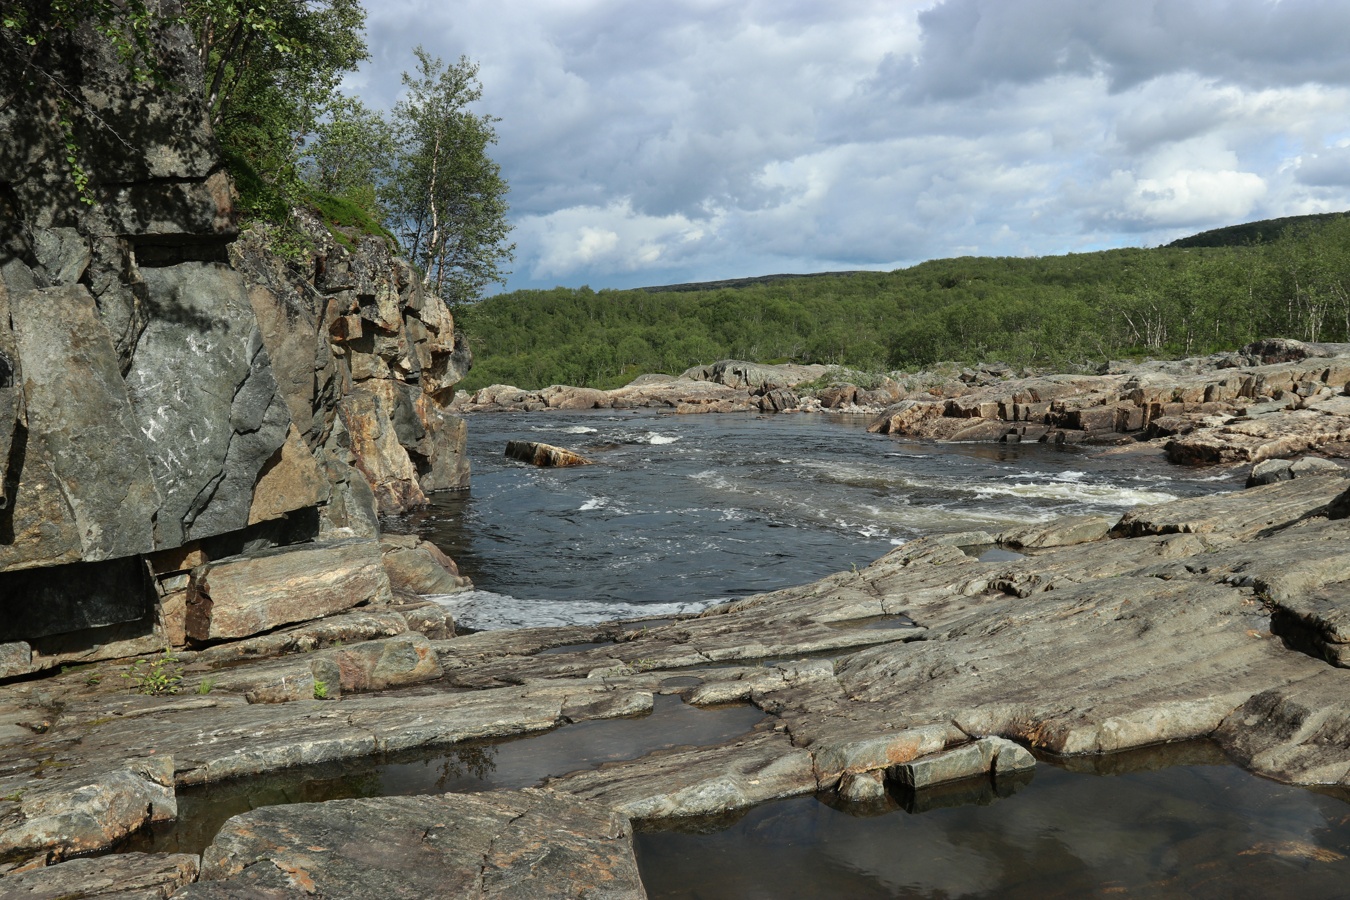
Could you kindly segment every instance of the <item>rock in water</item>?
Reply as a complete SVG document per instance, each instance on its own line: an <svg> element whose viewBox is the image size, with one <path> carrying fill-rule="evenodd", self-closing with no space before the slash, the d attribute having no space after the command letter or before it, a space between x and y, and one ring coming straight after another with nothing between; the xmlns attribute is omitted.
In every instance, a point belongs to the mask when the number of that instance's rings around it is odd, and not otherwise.
<svg viewBox="0 0 1350 900"><path fill-rule="evenodd" d="M542 467L566 467L592 464L593 461L572 451L544 443L524 441L508 441L505 451L505 456Z"/></svg>

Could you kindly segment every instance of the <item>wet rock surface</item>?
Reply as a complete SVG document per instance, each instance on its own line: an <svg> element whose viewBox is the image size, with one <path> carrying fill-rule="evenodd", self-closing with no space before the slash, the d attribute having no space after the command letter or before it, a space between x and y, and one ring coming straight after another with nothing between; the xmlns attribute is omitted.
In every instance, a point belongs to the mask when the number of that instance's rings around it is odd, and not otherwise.
<svg viewBox="0 0 1350 900"><path fill-rule="evenodd" d="M525 441L508 441L504 452L507 457L541 467L566 467L588 465L592 464L592 460L573 451L545 443Z"/></svg>

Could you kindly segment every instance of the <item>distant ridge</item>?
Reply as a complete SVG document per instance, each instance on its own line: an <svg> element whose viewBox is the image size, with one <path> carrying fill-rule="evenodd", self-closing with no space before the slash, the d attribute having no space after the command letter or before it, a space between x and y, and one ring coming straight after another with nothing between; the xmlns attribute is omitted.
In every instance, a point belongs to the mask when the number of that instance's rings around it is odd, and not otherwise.
<svg viewBox="0 0 1350 900"><path fill-rule="evenodd" d="M1288 228L1294 226L1320 224L1346 216L1346 212L1329 213L1284 217L1224 227L1203 232L1171 242L1167 247L1184 248L1238 246L1275 240Z"/></svg>
<svg viewBox="0 0 1350 900"><path fill-rule="evenodd" d="M870 270L848 270L827 272L799 274L776 274L714 281L643 287L636 289L649 292L686 292L745 287L787 280L836 276L847 276L861 274L879 274Z"/></svg>

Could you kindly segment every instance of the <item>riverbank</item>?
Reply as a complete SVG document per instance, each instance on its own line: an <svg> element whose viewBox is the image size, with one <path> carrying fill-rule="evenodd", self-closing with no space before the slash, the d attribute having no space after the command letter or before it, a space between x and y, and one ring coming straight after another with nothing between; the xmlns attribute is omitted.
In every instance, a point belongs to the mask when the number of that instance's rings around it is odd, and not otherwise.
<svg viewBox="0 0 1350 900"><path fill-rule="evenodd" d="M1174 361L1107 364L1104 374L1019 375L1000 365L967 370L948 367L897 378L877 377L866 388L846 380L848 374L822 366L764 366L730 360L691 369L679 376L647 375L613 392L556 385L534 392L500 384L455 397L450 408L457 412L539 412L553 410L656 408L684 414L739 412L841 412L872 416L871 430L879 433L957 442L1143 443L1163 451L1171 462L1187 465L1251 463L1308 452L1344 456L1350 449L1350 400L1345 397L1350 375L1350 344L1312 344L1278 338L1256 342L1234 352Z"/></svg>
<svg viewBox="0 0 1350 900"><path fill-rule="evenodd" d="M1114 521L1065 518L1021 534L957 535L911 541L866 567L665 623L542 628L433 639L415 633L335 646L341 623L376 611L357 611L235 646L182 655L184 690L176 696L133 695L111 663L0 688L0 700L30 727L6 732L0 841L16 885L90 870L89 862L58 863L65 856L114 845L124 834L176 816L175 793L190 786L314 763L533 732L650 710L660 695L677 695L694 707L749 702L771 718L739 737L703 746L659 750L575 773L553 772L540 789L415 803L369 802L270 808L232 819L200 860L159 856L156 868L187 897L226 896L245 886L369 896L416 888L428 876L503 897L513 888L566 897L601 888L613 896L641 896L625 823L723 813L777 798L826 791L856 802L879 796L897 781L923 785L981 773L996 780L1026 763L1023 746L1054 754L1098 754L1209 735L1247 769L1292 784L1345 785L1350 771L1350 677L1342 617L1350 576L1344 477L1310 474L1244 491L1139 508ZM315 673L328 664L342 692L336 701L262 693L300 671ZM978 549L996 537L1024 549L1021 557L981 563ZM549 848L576 865L532 870L525 861ZM512 829L506 823L534 816L560 828ZM434 832L416 872L402 863ZM479 832L444 825L452 815L482 823ZM387 864L357 851L376 841ZM262 661L258 656L301 647L315 649ZM479 849L488 844L495 861L484 869Z"/></svg>

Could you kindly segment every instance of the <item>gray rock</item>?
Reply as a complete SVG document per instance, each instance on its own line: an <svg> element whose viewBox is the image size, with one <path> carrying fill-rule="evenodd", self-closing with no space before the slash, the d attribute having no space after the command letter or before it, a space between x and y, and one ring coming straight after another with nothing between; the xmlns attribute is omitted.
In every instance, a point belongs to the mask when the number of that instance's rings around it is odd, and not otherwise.
<svg viewBox="0 0 1350 900"><path fill-rule="evenodd" d="M156 524L158 547L174 547L187 540L212 536L247 526L253 487L265 464L283 444L290 422L286 403L277 388L245 288L239 274L221 265L189 263L143 271L154 317L141 336L127 382L140 429L150 453L151 471L163 501ZM184 347L196 360L190 368L183 365Z"/></svg>
<svg viewBox="0 0 1350 900"><path fill-rule="evenodd" d="M1350 470L1331 460L1318 457L1304 457L1292 463L1289 468L1292 477L1301 477L1307 475L1331 475L1343 477L1350 477Z"/></svg>
<svg viewBox="0 0 1350 900"><path fill-rule="evenodd" d="M787 735L761 732L715 747L661 751L633 761L608 764L589 772L582 772L547 781L548 788L598 802L631 818L650 819L716 814L751 806L764 801L813 792L817 786L810 753L793 747Z"/></svg>
<svg viewBox="0 0 1350 900"><path fill-rule="evenodd" d="M49 851L55 859L109 847L126 836L152 824L172 820L178 812L173 785L173 759L164 754L139 759L100 759L96 762L63 763L54 759L33 762L27 767L11 767L0 779L0 857ZM43 777L31 777L33 770Z"/></svg>
<svg viewBox="0 0 1350 900"><path fill-rule="evenodd" d="M1116 520L1099 516L1084 515L1060 517L1052 522L1027 526L1002 532L997 539L998 543L1005 546L1028 549L1039 549L1065 546L1102 540L1107 537Z"/></svg>
<svg viewBox="0 0 1350 900"><path fill-rule="evenodd" d="M917 790L936 784L989 773L994 762L994 746L979 740L965 745L916 759L892 768L887 773L902 785Z"/></svg>
<svg viewBox="0 0 1350 900"><path fill-rule="evenodd" d="M1258 463L1253 466L1246 482L1246 487L1254 487L1292 479L1294 475L1289 461L1282 459L1269 459Z"/></svg>
<svg viewBox="0 0 1350 900"><path fill-rule="evenodd" d="M454 795L359 799L263 808L230 819L203 856L201 881L176 895L187 899L240 896L218 890L224 885L373 900L395 897L470 897L495 898L582 897L611 900L644 898L627 820L609 809L545 791L528 790L487 795Z"/></svg>
<svg viewBox="0 0 1350 900"><path fill-rule="evenodd" d="M9 678L20 675L27 674L32 671L32 649L28 643L20 641L0 644L0 678Z"/></svg>
<svg viewBox="0 0 1350 900"><path fill-rule="evenodd" d="M75 522L82 559L109 560L155 549L152 528L160 500L148 466L140 426L121 377L113 344L97 315L92 297L81 284L45 289L10 298L10 313L23 374L29 444L41 442L50 454L53 476ZM22 476L18 492L33 489Z"/></svg>
<svg viewBox="0 0 1350 900"><path fill-rule="evenodd" d="M75 859L7 876L4 883L7 896L29 900L67 900L106 897L122 900L162 900L197 879L200 859L194 854L152 854L132 852L87 859Z"/></svg>

